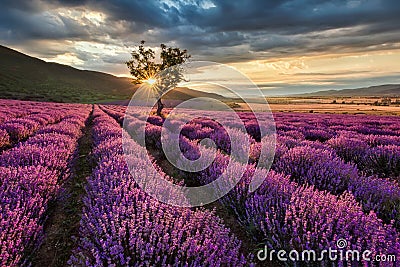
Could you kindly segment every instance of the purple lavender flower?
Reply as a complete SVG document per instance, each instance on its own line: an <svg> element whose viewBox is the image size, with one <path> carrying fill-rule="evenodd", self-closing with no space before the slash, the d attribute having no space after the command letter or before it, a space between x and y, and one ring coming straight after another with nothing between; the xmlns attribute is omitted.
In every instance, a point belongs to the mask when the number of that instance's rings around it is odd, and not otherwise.
<svg viewBox="0 0 400 267"><path fill-rule="evenodd" d="M314 185L321 190L326 190L334 194L338 194L347 190L349 182L358 177L357 169L353 165L347 164L333 154L331 151L313 148L308 146L299 146L291 149L281 157L280 161L275 164L275 169L280 172L290 175L291 179L301 184L310 184Z"/></svg>

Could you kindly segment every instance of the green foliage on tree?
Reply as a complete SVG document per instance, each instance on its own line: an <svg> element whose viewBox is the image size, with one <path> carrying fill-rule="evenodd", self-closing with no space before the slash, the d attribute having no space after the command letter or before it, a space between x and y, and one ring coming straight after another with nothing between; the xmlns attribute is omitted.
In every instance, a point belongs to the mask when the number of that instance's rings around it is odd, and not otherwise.
<svg viewBox="0 0 400 267"><path fill-rule="evenodd" d="M164 106L161 101L162 94L171 89L177 86L177 84L183 80L183 68L179 65L185 62L192 56L188 54L186 49L182 50L179 48L168 47L164 44L159 45L161 49L159 61L158 63L156 59L156 54L154 50L150 48L144 48L145 41L141 41L140 45L131 52L132 59L126 62L131 74L133 77L133 83L137 84L141 84L154 78L154 85L152 82L151 86L153 90L158 98L157 105L158 105L157 112L158 116L162 116L162 110Z"/></svg>

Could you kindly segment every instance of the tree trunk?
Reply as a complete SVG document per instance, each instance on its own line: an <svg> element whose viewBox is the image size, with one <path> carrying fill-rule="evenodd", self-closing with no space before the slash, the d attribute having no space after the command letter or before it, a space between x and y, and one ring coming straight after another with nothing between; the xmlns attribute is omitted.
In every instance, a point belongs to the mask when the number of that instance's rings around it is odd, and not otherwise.
<svg viewBox="0 0 400 267"><path fill-rule="evenodd" d="M162 114L162 110L164 107L164 105L161 101L161 99L162 98L158 99L157 104L157 115L161 117L163 117Z"/></svg>

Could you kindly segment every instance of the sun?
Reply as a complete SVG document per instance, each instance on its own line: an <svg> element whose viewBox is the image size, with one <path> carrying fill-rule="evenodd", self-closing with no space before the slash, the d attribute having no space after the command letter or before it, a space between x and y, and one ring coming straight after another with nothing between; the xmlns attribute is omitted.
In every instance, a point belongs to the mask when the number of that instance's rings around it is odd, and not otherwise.
<svg viewBox="0 0 400 267"><path fill-rule="evenodd" d="M142 81L144 82L150 85L151 85L155 84L157 80L153 78L149 78L149 79Z"/></svg>

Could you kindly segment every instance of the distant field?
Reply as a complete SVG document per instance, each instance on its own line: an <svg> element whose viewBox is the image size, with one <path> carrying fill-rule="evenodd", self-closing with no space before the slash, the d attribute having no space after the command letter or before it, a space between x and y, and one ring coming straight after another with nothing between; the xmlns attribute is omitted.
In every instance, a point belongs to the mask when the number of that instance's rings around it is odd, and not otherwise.
<svg viewBox="0 0 400 267"><path fill-rule="evenodd" d="M318 99L314 98L273 98L271 99L267 99L269 107L264 104L252 103L252 107L256 109L255 111L267 111L270 109L274 112L290 112L313 113L336 114L363 114L386 115L400 115L400 105L380 106L373 105L374 102L381 98L358 98L354 99L346 98L337 98L333 99L325 98ZM249 109L245 104L238 101L224 101L228 105L232 107L237 111L248 111ZM164 99L164 103L166 107L174 107L183 101L180 100ZM128 105L129 100L123 100L121 101L106 101L102 104ZM336 99L336 105L331 103Z"/></svg>
<svg viewBox="0 0 400 267"><path fill-rule="evenodd" d="M381 102L381 98L364 97L350 98L346 97L336 98L331 97L323 98L306 98L294 97L288 98L283 97L275 98L267 98L270 108L274 112L291 112L314 113L339 114L364 114L387 115L400 115L400 105L395 105L393 104L388 106L374 105L376 101ZM265 111L269 108L262 104L256 104L254 103L251 105L259 111ZM244 111L249 110L244 103L238 103L241 107L235 109L239 111ZM394 101L397 99L391 99Z"/></svg>

